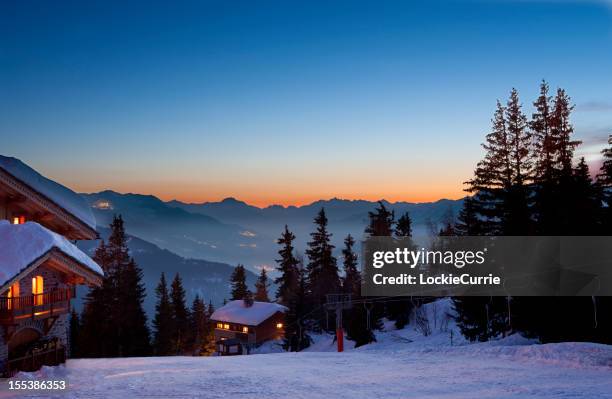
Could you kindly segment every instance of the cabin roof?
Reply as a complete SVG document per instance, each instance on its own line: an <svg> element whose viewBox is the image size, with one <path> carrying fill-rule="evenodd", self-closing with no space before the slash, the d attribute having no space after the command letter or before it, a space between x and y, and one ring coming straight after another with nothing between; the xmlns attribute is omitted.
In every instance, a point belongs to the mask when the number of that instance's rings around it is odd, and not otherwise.
<svg viewBox="0 0 612 399"><path fill-rule="evenodd" d="M104 275L103 271L100 266L87 255L62 236L49 230L35 222L29 222L19 225L14 225L4 220L0 222L0 286L4 285L50 251L57 250L73 260L79 265L100 276Z"/></svg>
<svg viewBox="0 0 612 399"><path fill-rule="evenodd" d="M248 326L255 326L260 324L278 312L286 312L288 309L284 306L275 303L254 301L252 306L246 307L243 300L235 300L230 302L218 309L212 314L211 319L217 321L247 325Z"/></svg>
<svg viewBox="0 0 612 399"><path fill-rule="evenodd" d="M75 217L95 231L96 225L96 221L91 209L82 197L70 189L43 176L33 169L18 159L0 155L0 168L12 176L33 189L33 190L46 197L58 206Z"/></svg>

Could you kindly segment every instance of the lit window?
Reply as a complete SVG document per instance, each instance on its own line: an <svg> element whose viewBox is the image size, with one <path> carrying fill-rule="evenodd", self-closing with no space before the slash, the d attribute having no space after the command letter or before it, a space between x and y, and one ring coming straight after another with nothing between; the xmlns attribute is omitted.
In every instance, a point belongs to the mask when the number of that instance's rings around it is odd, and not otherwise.
<svg viewBox="0 0 612 399"><path fill-rule="evenodd" d="M39 275L32 278L32 293L34 296L34 305L42 305L43 303L43 298L44 284L43 277Z"/></svg>
<svg viewBox="0 0 612 399"><path fill-rule="evenodd" d="M16 216L18 217L13 217L13 224L17 225L20 224L24 224L25 222L25 216Z"/></svg>
<svg viewBox="0 0 612 399"><path fill-rule="evenodd" d="M230 325L228 324L224 324L223 327L225 330L229 330L230 329Z"/></svg>
<svg viewBox="0 0 612 399"><path fill-rule="evenodd" d="M243 333L248 333L249 330L248 327L244 326L242 329Z"/></svg>
<svg viewBox="0 0 612 399"><path fill-rule="evenodd" d="M217 323L217 328L222 329L223 327L223 323Z"/></svg>
<svg viewBox="0 0 612 399"><path fill-rule="evenodd" d="M8 308L9 310L13 308L13 298L18 298L20 295L20 289L19 282L17 282L12 285L11 286L8 291Z"/></svg>
<svg viewBox="0 0 612 399"><path fill-rule="evenodd" d="M276 326L277 329L282 329L283 327L283 323L277 323Z"/></svg>

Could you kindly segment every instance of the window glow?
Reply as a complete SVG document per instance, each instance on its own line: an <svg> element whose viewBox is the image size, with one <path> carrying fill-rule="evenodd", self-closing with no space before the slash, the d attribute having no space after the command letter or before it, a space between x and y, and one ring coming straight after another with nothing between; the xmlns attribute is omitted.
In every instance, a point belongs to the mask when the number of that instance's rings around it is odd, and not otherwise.
<svg viewBox="0 0 612 399"><path fill-rule="evenodd" d="M7 304L9 310L13 308L13 299L11 298L16 298L20 296L20 287L19 282L17 282L12 285L11 286L8 291L8 299L9 299Z"/></svg>
<svg viewBox="0 0 612 399"><path fill-rule="evenodd" d="M223 327L223 323L217 323L217 328L222 329Z"/></svg>
<svg viewBox="0 0 612 399"><path fill-rule="evenodd" d="M42 305L43 303L43 296L42 296L44 289L44 281L42 276L39 275L32 278L32 293L34 296L34 305Z"/></svg>
<svg viewBox="0 0 612 399"><path fill-rule="evenodd" d="M225 330L229 330L230 329L230 325L228 324L224 324L223 327Z"/></svg>
<svg viewBox="0 0 612 399"><path fill-rule="evenodd" d="M24 224L26 220L25 221L25 216L16 216L18 217L13 217L13 224L15 225Z"/></svg>
<svg viewBox="0 0 612 399"><path fill-rule="evenodd" d="M248 333L249 329L248 331L248 326L247 328L246 326L242 328L242 330L244 333Z"/></svg>
<svg viewBox="0 0 612 399"><path fill-rule="evenodd" d="M283 323L277 323L276 325L277 329L282 329L283 327Z"/></svg>

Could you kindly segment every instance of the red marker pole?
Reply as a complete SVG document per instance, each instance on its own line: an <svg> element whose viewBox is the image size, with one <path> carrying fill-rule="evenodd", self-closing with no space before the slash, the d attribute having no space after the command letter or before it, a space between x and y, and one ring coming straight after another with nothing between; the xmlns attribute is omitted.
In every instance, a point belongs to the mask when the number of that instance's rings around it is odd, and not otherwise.
<svg viewBox="0 0 612 399"><path fill-rule="evenodd" d="M339 352L343 352L343 330L342 328L338 328L336 331L337 339L337 351Z"/></svg>

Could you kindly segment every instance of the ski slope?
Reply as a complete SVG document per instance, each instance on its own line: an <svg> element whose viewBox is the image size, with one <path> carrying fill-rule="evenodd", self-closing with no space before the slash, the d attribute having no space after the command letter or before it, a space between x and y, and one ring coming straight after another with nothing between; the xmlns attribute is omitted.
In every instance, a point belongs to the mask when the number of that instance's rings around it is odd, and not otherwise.
<svg viewBox="0 0 612 399"><path fill-rule="evenodd" d="M95 398L331 398L496 398L612 398L612 347L601 345L568 343L544 345L494 345L482 344L456 347L384 350L355 350L339 354L331 352L286 353L228 357L182 357L69 360L66 366L48 367L36 373L21 373L15 379L66 379L70 389L63 394L46 392L44 397ZM3 397L10 397L6 389L2 393Z"/></svg>
<svg viewBox="0 0 612 399"><path fill-rule="evenodd" d="M486 343L470 344L461 337L449 313L452 307L448 299L424 306L430 326L427 336L413 323L398 331L387 321L384 331L377 334L377 342L357 348L348 340L345 353L336 353L332 335L313 336L314 343L306 351L299 353L284 353L277 342L270 342L258 349L259 354L230 357L181 357L69 360L65 366L49 367L35 373L21 373L13 379L67 380L69 391L62 393L45 392L30 397L87 398L347 398L355 399L464 398L493 399L516 398L612 398L612 346L588 343L566 343L541 345L516 335ZM0 397L11 397L5 386Z"/></svg>

